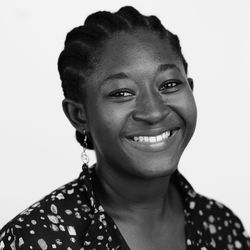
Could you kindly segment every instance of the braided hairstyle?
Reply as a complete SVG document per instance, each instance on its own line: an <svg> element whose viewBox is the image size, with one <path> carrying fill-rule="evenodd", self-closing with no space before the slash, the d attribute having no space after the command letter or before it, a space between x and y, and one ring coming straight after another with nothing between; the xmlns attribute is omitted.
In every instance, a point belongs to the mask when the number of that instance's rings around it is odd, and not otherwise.
<svg viewBox="0 0 250 250"><path fill-rule="evenodd" d="M166 38L168 41L174 53L179 56L183 63L186 74L187 72L188 65L181 51L181 48L178 37L164 28L159 19L155 16L145 16L138 12L134 7L127 6L114 13L103 11L94 13L88 16L83 25L75 28L68 33L66 37L64 50L61 53L58 60L58 68L62 84L64 97L75 101L79 101L79 94L80 86L86 82L88 76L93 73L94 69L100 59L102 50L105 46L104 43L115 33L125 31L123 32L131 33L135 32L138 28L154 32L158 35L160 39ZM78 131L76 131L76 139L82 146L84 142L84 136ZM89 149L94 149L93 141L90 134L88 134L87 144Z"/></svg>

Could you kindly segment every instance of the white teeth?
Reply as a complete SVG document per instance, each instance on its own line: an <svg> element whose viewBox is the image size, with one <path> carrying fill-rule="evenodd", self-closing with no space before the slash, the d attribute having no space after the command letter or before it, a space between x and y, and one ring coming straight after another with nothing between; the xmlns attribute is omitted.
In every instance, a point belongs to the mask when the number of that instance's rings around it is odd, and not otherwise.
<svg viewBox="0 0 250 250"><path fill-rule="evenodd" d="M156 137L149 137L149 142L154 143L152 142L156 142Z"/></svg>
<svg viewBox="0 0 250 250"><path fill-rule="evenodd" d="M139 142L143 142L144 140L143 141L143 136L139 136Z"/></svg>
<svg viewBox="0 0 250 250"><path fill-rule="evenodd" d="M137 136L133 137L133 139L134 141L144 143L142 142L150 143L154 143L163 141L167 139L170 135L170 130L165 132L160 135L154 136Z"/></svg>
<svg viewBox="0 0 250 250"><path fill-rule="evenodd" d="M168 132L167 130L164 134L165 138L168 138L170 135L170 129Z"/></svg>
<svg viewBox="0 0 250 250"><path fill-rule="evenodd" d="M133 140L135 141L139 141L139 137L134 137Z"/></svg>
<svg viewBox="0 0 250 250"><path fill-rule="evenodd" d="M163 140L163 136L162 135L158 135L156 138L157 142L159 142Z"/></svg>

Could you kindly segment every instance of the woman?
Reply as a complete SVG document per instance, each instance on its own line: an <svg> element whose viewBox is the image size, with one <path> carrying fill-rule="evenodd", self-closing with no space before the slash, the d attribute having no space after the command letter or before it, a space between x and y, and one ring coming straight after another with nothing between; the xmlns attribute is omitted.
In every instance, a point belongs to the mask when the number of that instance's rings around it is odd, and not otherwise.
<svg viewBox="0 0 250 250"><path fill-rule="evenodd" d="M196 107L193 95L193 80L187 77L188 65L182 54L178 37L165 29L155 16L144 16L132 7L123 7L117 13L99 12L90 15L83 25L72 30L67 36L64 49L59 57L58 66L65 98L63 102L64 112L76 130L76 138L83 147L83 170L79 178L59 188L21 213L6 225L0 232L0 249L131 249L135 250L160 249L250 249L250 242L241 222L230 209L219 203L196 193L188 182L178 171L178 163L183 152L194 132L196 124ZM89 169L88 158L85 152L87 148L96 150L97 164Z"/></svg>

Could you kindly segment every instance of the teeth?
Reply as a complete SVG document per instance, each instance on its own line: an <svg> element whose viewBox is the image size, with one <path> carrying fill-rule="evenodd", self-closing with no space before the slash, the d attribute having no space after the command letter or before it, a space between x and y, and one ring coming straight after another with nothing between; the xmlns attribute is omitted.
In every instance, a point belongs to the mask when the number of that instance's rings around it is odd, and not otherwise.
<svg viewBox="0 0 250 250"><path fill-rule="evenodd" d="M156 142L156 137L149 137L149 142L151 143Z"/></svg>
<svg viewBox="0 0 250 250"><path fill-rule="evenodd" d="M169 131L171 130L167 131L162 135L166 136L164 137L167 138L171 135L171 131Z"/></svg>
<svg viewBox="0 0 250 250"><path fill-rule="evenodd" d="M172 135L172 130L171 132L170 130L165 132L160 135L154 136L137 136L133 137L133 139L134 141L143 143L144 142L149 143L153 143L160 142L166 139Z"/></svg>
<svg viewBox="0 0 250 250"><path fill-rule="evenodd" d="M133 140L137 142L138 140L139 142L139 137L134 137Z"/></svg>
<svg viewBox="0 0 250 250"><path fill-rule="evenodd" d="M162 135L158 135L156 138L157 142L159 142L163 140L163 136Z"/></svg>
<svg viewBox="0 0 250 250"><path fill-rule="evenodd" d="M143 142L144 140L143 141L143 136L139 136L139 142Z"/></svg>

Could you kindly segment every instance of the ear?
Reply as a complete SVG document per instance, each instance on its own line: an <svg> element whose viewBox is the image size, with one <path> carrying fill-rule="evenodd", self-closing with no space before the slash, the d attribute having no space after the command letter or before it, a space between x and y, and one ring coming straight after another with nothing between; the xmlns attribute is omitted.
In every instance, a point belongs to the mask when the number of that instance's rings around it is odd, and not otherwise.
<svg viewBox="0 0 250 250"><path fill-rule="evenodd" d="M87 124L86 113L83 104L77 102L66 98L66 99L63 100L62 104L64 112L67 117L71 123L75 128L77 130L80 132L81 132L84 130L88 130L87 128Z"/></svg>
<svg viewBox="0 0 250 250"><path fill-rule="evenodd" d="M193 79L192 78L188 78L188 82L190 86L190 87L192 90L193 91L194 90L194 86Z"/></svg>

